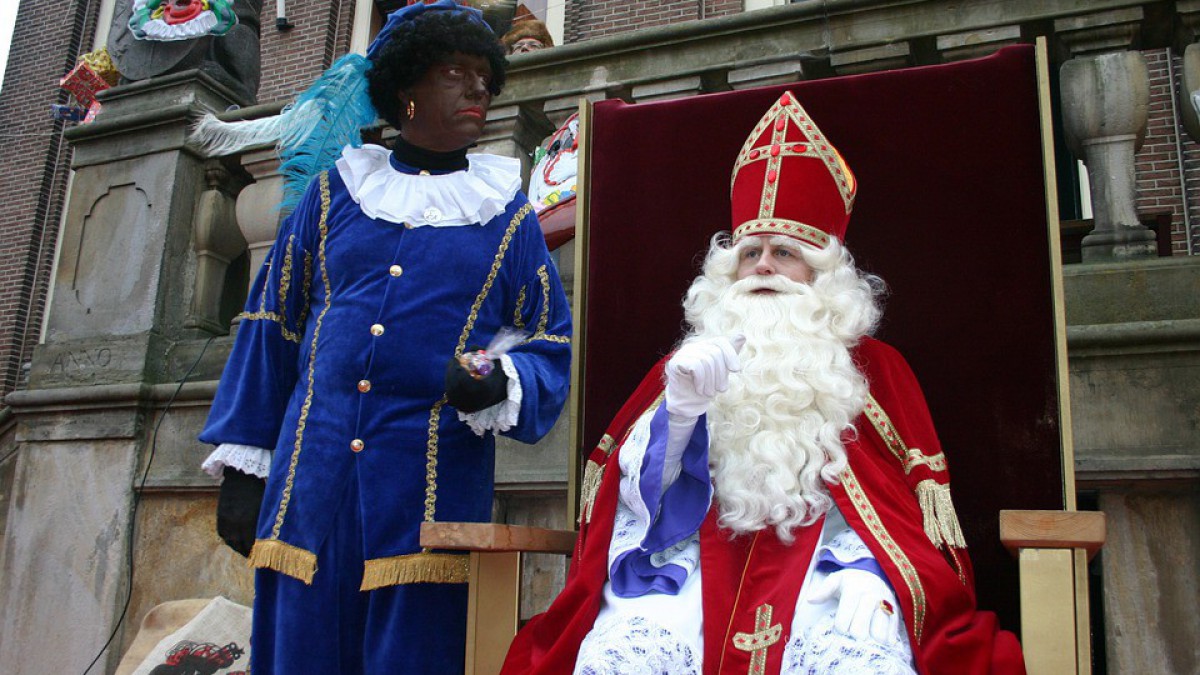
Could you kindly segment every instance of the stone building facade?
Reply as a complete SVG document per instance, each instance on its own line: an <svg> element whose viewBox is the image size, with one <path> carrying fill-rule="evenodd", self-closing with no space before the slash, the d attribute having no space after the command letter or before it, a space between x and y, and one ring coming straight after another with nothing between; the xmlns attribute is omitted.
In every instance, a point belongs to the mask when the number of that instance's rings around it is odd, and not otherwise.
<svg viewBox="0 0 1200 675"><path fill-rule="evenodd" d="M216 159L198 156L183 143L188 114L201 107L220 110L229 103L218 86L202 77L174 76L121 88L106 99L107 118L69 131L46 116L49 103L66 101L56 82L80 54L102 43L111 0L22 0L6 84L0 92L0 133L6 172L0 172L0 361L0 522L5 523L0 561L0 671L19 673L80 671L100 649L130 596L129 610L103 663L111 667L147 609L162 600L218 594L249 600L249 574L211 533L216 484L194 470L205 450L195 440L229 347L221 308L245 281L227 268L255 266L278 218L270 208L279 178L269 150ZM1196 263L1200 157L1195 140L1200 127L1186 92L1200 88L1192 45L1200 0L1152 3L995 0L897 2L833 0L745 11L739 2L655 2L619 4L607 0L567 3L564 47L513 58L508 88L490 112L485 149L523 157L570 112L580 96L645 101L968 58L1040 36L1050 39L1053 67L1116 54L1132 74L1107 89L1132 101L1127 120L1138 121L1138 59L1145 64L1145 120L1108 145L1129 153L1130 186L1092 185L1094 222L1077 225L1091 235L1091 264L1066 267L1078 487L1110 515L1110 543L1102 556L1104 663L1108 672L1196 672L1200 664L1196 560L1200 555L1200 440L1196 412L1200 407L1200 267ZM261 105L249 114L269 114L343 52L363 46L380 14L371 0L287 0L288 30L276 29L273 2L263 7ZM533 451L500 445L497 516L504 521L565 528L567 431L563 425ZM98 212L113 241L144 243L119 262L93 259L81 287L98 311L87 313L67 303L66 267L100 250L83 227ZM534 595L522 612L535 612L562 582L562 560L536 560L527 576ZM1168 236L1170 259L1152 258L1137 227L1150 220ZM1087 220L1074 201L1074 180L1060 182L1065 219ZM112 289L132 283L138 287L122 300ZM219 244L229 248L222 262L207 253Z"/></svg>

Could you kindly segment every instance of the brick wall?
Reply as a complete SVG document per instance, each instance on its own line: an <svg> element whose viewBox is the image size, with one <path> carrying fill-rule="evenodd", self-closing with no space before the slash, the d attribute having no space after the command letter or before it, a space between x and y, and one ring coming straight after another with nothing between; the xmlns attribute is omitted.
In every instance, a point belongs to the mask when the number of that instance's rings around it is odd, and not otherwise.
<svg viewBox="0 0 1200 675"><path fill-rule="evenodd" d="M70 150L62 138L64 123L50 120L49 105L67 102L67 95L58 86L59 79L71 68L81 51L90 47L100 0L22 0L18 13L3 87L0 94L0 159L5 169L0 174L0 202L6 206L0 212L0 395L9 392L19 383L22 363L27 361L39 335L53 250L56 241L68 174Z"/></svg>
<svg viewBox="0 0 1200 675"><path fill-rule="evenodd" d="M564 34L567 42L577 42L648 27L665 25L704 18L712 18L742 11L743 0L571 0L567 3Z"/></svg>
<svg viewBox="0 0 1200 675"><path fill-rule="evenodd" d="M1186 255L1188 251L1185 231L1184 210L1186 204L1195 204L1200 192L1200 149L1177 121L1175 106L1184 103L1172 101L1177 84L1172 82L1172 72L1177 82L1182 64L1177 54L1170 63L1166 49L1144 51L1150 75L1150 102L1148 127L1144 145L1136 155L1137 209L1139 216L1144 221L1159 214L1169 214L1171 218L1171 247L1174 255ZM1184 184L1180 178L1180 146L1183 150L1184 172L1190 198L1185 203ZM1197 214L1193 205L1189 217L1194 219Z"/></svg>
<svg viewBox="0 0 1200 675"><path fill-rule="evenodd" d="M290 99L300 92L337 58L348 51L355 1L351 0L286 0L287 17L293 28L281 32L275 28L276 6L274 0L264 0L260 47L262 75L258 97L260 103Z"/></svg>

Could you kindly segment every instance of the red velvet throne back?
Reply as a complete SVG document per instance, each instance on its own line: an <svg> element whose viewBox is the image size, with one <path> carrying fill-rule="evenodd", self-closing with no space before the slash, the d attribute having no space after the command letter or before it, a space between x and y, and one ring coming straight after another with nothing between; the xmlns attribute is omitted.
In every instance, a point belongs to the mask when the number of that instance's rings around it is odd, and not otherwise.
<svg viewBox="0 0 1200 675"><path fill-rule="evenodd" d="M790 89L842 155L860 183L846 242L860 267L881 276L890 287L879 337L904 353L922 384L950 466L954 498L975 565L980 606L997 611L1006 629L1019 629L1017 565L998 542L999 509L1062 509L1063 498L1050 255L1033 48L1019 45L973 61L635 105L606 100L593 108L590 151L588 260L582 441L589 450L648 368L679 340L682 322L680 300L696 272L712 233L729 228L729 179L734 159L748 132L783 91Z"/></svg>

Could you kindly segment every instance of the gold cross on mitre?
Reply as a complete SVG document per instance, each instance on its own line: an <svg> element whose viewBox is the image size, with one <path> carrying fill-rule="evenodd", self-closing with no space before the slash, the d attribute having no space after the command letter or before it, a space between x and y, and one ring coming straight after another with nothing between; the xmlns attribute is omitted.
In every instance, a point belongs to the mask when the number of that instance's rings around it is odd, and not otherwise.
<svg viewBox="0 0 1200 675"><path fill-rule="evenodd" d="M772 606L767 603L757 607L755 621L755 632L751 633L737 632L732 639L734 647L739 650L751 652L749 675L760 675L765 672L767 652L770 647L780 641L782 630L781 624L771 625Z"/></svg>

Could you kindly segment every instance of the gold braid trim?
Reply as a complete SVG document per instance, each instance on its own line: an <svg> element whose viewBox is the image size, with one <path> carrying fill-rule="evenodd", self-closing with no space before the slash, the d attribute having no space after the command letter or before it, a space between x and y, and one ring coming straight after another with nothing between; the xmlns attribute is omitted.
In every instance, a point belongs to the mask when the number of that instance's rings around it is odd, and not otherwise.
<svg viewBox="0 0 1200 675"><path fill-rule="evenodd" d="M590 523L592 509L602 481L605 466L593 460L589 460L586 465L581 488L581 499L582 509L577 523ZM607 434L605 438L612 440Z"/></svg>
<svg viewBox="0 0 1200 675"><path fill-rule="evenodd" d="M360 591L368 591L389 586L419 583L467 583L469 574L469 555L444 554L423 552L414 554L372 559L365 561L363 578Z"/></svg>
<svg viewBox="0 0 1200 675"><path fill-rule="evenodd" d="M428 426L426 462L426 483L424 507L424 522L433 522L436 508L437 473L439 440L438 431L441 411L446 403L446 396L444 395L435 403L431 410Z"/></svg>
<svg viewBox="0 0 1200 675"><path fill-rule="evenodd" d="M311 253L305 251L304 261L303 282L303 304L297 322L297 328L302 331L306 320L310 310L310 293L312 278L312 267L313 259Z"/></svg>
<svg viewBox="0 0 1200 675"><path fill-rule="evenodd" d="M841 483L860 517L900 573L912 599L914 612L913 625L913 632L918 645L921 641L927 605L925 594L917 571L907 556L887 530L869 499L859 483L853 470L847 465L842 474Z"/></svg>
<svg viewBox="0 0 1200 675"><path fill-rule="evenodd" d="M597 447L603 451L607 455L611 455L611 452L615 444L615 439L610 435L606 433L602 437Z"/></svg>
<svg viewBox="0 0 1200 675"><path fill-rule="evenodd" d="M869 392L864 412L875 429L883 439L891 453L904 465L907 449L897 430L886 413L873 396Z"/></svg>
<svg viewBox="0 0 1200 675"><path fill-rule="evenodd" d="M543 265L537 269L537 274L539 278L542 290L542 305L538 325L535 336L544 335L548 324L550 289L547 267Z"/></svg>
<svg viewBox="0 0 1200 675"><path fill-rule="evenodd" d="M286 322L287 314L286 310L287 296L291 286L291 282L293 262L293 249L295 238L295 234L289 236L285 249L285 253L278 291L279 312Z"/></svg>
<svg viewBox="0 0 1200 675"><path fill-rule="evenodd" d="M486 279L472 306L456 347L454 356L461 356L482 305L488 296L498 274L517 228L524 218L532 212L532 206L526 202L513 216L503 236ZM436 509L437 470L439 442L438 429L441 412L447 401L444 396L431 407L428 428L426 458L426 484L424 508L424 522L434 522Z"/></svg>
<svg viewBox="0 0 1200 675"><path fill-rule="evenodd" d="M327 225L327 217L330 204L330 192L327 172L322 172L319 179L321 202L321 212L319 220L320 243L318 249L318 258L325 291L325 304L317 318L311 343L307 372L307 391L297 424L294 446L282 495L272 533L272 539L278 539L291 498L299 458L302 449L304 433L314 394L314 375L318 341L324 317L330 307L332 294L326 267L325 249L328 230Z"/></svg>
<svg viewBox="0 0 1200 675"><path fill-rule="evenodd" d="M927 479L918 483L915 490L924 517L923 522L925 533L933 544L940 549L945 547L966 548L966 542L958 521L948 485L943 485L932 479Z"/></svg>
<svg viewBox="0 0 1200 675"><path fill-rule="evenodd" d="M516 301L513 318L513 323L516 328L521 329L525 326L521 316L526 298L526 287L521 287L518 297Z"/></svg>
<svg viewBox="0 0 1200 675"><path fill-rule="evenodd" d="M314 553L276 539L258 539L253 546L248 560L250 567L270 569L294 578L311 586L317 567L317 557Z"/></svg>
<svg viewBox="0 0 1200 675"><path fill-rule="evenodd" d="M303 340L300 334L290 331L287 326L285 317L273 312L260 311L252 313L243 312L238 315L239 319L244 320L265 320L274 322L279 325L282 337L288 341L298 344Z"/></svg>

